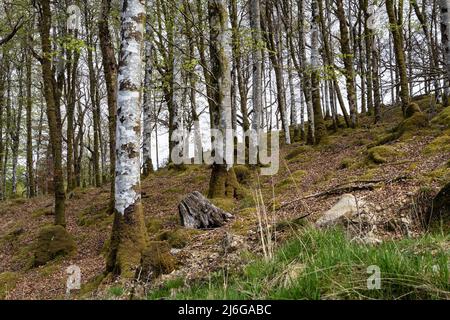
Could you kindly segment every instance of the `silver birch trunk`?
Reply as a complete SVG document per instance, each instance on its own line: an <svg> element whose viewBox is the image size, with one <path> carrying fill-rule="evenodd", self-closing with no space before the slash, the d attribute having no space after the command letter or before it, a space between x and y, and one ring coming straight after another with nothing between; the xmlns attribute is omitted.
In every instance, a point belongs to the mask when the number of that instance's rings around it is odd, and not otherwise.
<svg viewBox="0 0 450 320"><path fill-rule="evenodd" d="M123 215L135 211L135 206L141 202L140 180L141 105L142 73L143 64L141 56L144 31L145 3L139 0L122 0L123 8L121 14L121 46L119 59L118 80L118 97L116 139L116 150L115 207L116 211Z"/></svg>

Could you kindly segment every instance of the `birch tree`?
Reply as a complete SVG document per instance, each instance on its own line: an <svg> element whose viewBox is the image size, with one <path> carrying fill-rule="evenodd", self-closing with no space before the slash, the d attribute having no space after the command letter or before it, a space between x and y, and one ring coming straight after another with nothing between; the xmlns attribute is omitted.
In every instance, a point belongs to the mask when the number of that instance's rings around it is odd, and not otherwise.
<svg viewBox="0 0 450 320"><path fill-rule="evenodd" d="M109 255L107 263L107 270L127 278L133 277L135 268L140 262L141 253L146 243L146 235L141 200L140 171L141 114L141 99L143 62L141 57L143 46L145 14L145 4L143 0L122 0L120 34L121 38L119 58L117 112L116 149L115 204L115 215Z"/></svg>

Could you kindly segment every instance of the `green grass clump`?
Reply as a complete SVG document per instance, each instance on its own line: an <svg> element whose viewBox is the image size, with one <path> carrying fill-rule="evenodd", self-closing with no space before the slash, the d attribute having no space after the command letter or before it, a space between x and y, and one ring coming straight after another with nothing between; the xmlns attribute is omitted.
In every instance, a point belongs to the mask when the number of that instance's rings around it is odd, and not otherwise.
<svg viewBox="0 0 450 320"><path fill-rule="evenodd" d="M307 228L297 234L295 238L278 249L273 260L268 261L258 258L243 268L243 272L225 275L222 271L214 274L208 279L177 290L170 298L179 299L446 299L450 298L450 290L447 247L450 240L450 235L426 235L421 238L386 242L378 246L371 246L350 242L341 230L333 229L324 231ZM381 273L381 289L369 290L367 286L371 274L367 271L370 266L379 266ZM155 293L150 293L149 298L155 298ZM161 289L157 296L161 297Z"/></svg>

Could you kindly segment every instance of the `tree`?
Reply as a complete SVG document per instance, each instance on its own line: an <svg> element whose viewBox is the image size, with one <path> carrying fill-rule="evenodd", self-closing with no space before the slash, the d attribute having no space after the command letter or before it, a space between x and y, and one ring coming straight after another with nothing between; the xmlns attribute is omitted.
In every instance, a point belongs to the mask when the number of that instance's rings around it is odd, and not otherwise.
<svg viewBox="0 0 450 320"><path fill-rule="evenodd" d="M439 2L441 13L441 27L442 41L442 45L444 49L444 61L446 62L447 72L445 83L445 105L448 105L448 99L450 95L449 89L450 83L450 17L449 8L450 6L448 0L440 0Z"/></svg>
<svg viewBox="0 0 450 320"><path fill-rule="evenodd" d="M42 55L40 59L42 70L44 93L47 109L47 116L53 160L53 177L55 204L54 203L55 224L65 226L65 192L62 159L62 128L60 104L61 90L62 82L64 75L64 69L61 65L61 62L55 64L52 60L53 55L52 46L50 35L50 30L52 26L52 18L51 13L50 0L41 0L37 2L40 16L39 26L41 39Z"/></svg>
<svg viewBox="0 0 450 320"><path fill-rule="evenodd" d="M114 48L112 42L109 27L109 22L111 6L111 0L102 0L101 5L100 18L98 24L100 46L102 55L103 69L107 91L108 115L109 143L110 173L110 177L111 181L110 186L110 210L112 213L114 208L115 186L115 162L116 154L115 141L117 98L117 76L118 68L115 56Z"/></svg>
<svg viewBox="0 0 450 320"><path fill-rule="evenodd" d="M228 156L233 154L233 149L229 150L227 146L227 139L230 139L229 134L232 127L231 120L231 102L230 98L231 90L231 78L229 50L229 35L227 31L228 15L225 0L208 0L208 9L210 33L210 40L209 38L212 78L211 89L212 93L211 102L212 128L220 130L224 139L223 147L215 141L215 159L222 159L222 163L214 162L210 180L208 198L227 198L237 197L239 188L235 173L232 167L233 163L230 161Z"/></svg>
<svg viewBox="0 0 450 320"><path fill-rule="evenodd" d="M141 201L140 168L141 112L141 100L143 63L141 53L143 48L145 13L146 15L145 5L139 0L122 0L120 33L121 37L118 76L117 120L116 143L116 174L115 205L114 220L109 255L106 270L130 279L134 274L134 270L140 262L141 254L146 242L146 234Z"/></svg>
<svg viewBox="0 0 450 320"><path fill-rule="evenodd" d="M400 83L400 96L402 104L402 108L404 115L409 103L409 89L407 72L404 49L403 30L402 26L403 22L403 0L398 0L398 11L396 12L394 5L395 0L386 0L386 8L389 19L391 33L392 33L394 49L394 53L398 71Z"/></svg>

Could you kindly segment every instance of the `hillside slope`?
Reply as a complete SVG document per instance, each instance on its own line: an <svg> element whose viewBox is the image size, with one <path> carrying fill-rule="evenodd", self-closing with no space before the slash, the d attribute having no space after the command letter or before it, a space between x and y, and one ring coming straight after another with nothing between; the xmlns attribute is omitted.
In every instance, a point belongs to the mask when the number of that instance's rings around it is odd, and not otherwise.
<svg viewBox="0 0 450 320"><path fill-rule="evenodd" d="M313 148L299 143L282 147L279 173L272 177L257 177L256 172L241 167L237 168L238 175L249 195L238 201L216 200L217 205L233 213L236 218L225 226L214 230L199 231L185 230L179 226L177 206L185 194L197 190L206 195L210 171L206 166L190 167L183 171L162 169L142 182L143 202L149 236L154 240L168 241L177 262L175 271L146 284L144 289L161 288L169 281L183 279L183 283L194 283L196 279L206 279L217 270L238 270L250 260L243 252L248 251L261 256L262 251L254 193L260 189L270 219L277 230L271 234L276 246L292 238L289 225L299 217L309 216L298 223L313 222L336 202L342 194L350 192L375 205L380 225L376 235L380 240L399 239L406 236L420 237L423 231L412 213L419 212L420 199L430 200L450 179L450 150L449 107L431 120L431 125L405 124L403 129L397 126L402 120L397 108L385 111L383 124L374 126L370 118L362 118L359 129L341 129L336 133L330 132L327 141ZM13 299L56 299L65 297L66 268L71 265L80 266L82 274L82 290L70 298L126 298L131 285L102 277L112 220L106 213L109 187L76 190L67 202L67 230L74 237L77 247L75 254L59 258L39 267L33 267L33 246L40 228L52 222L52 196L46 196L28 200L22 199L10 200L0 205L0 298ZM232 253L224 255L224 244L231 241ZM449 239L444 237L441 243L448 249ZM134 295L141 298L145 293L135 289ZM448 233L448 226L441 225L439 231ZM380 142L380 137L389 138ZM396 131L402 134L393 136Z"/></svg>

